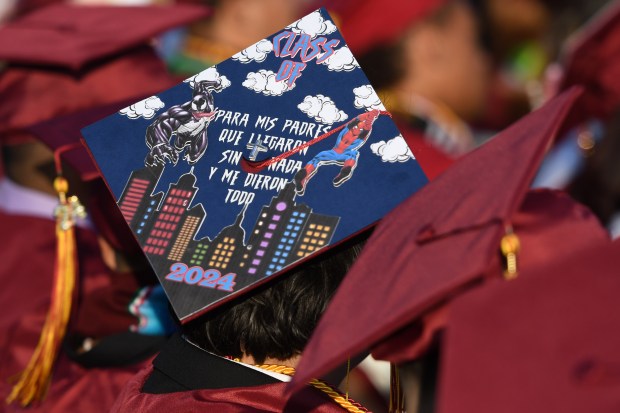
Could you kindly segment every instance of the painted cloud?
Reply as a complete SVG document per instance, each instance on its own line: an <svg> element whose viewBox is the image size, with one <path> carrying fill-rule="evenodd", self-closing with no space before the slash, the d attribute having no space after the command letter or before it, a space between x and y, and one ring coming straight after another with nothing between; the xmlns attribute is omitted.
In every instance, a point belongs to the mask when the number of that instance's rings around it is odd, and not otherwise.
<svg viewBox="0 0 620 413"><path fill-rule="evenodd" d="M321 63L327 66L329 71L351 71L355 69L360 67L358 63L347 46L343 46L335 51L329 58Z"/></svg>
<svg viewBox="0 0 620 413"><path fill-rule="evenodd" d="M152 96L141 101L135 103L119 111L119 114L126 116L130 119L134 119L141 118L149 119L153 118L157 111L165 106L158 96Z"/></svg>
<svg viewBox="0 0 620 413"><path fill-rule="evenodd" d="M221 76L217 70L217 66L213 66L183 81L187 84L188 82L193 89L195 82L206 81L214 81L221 80L221 87L220 91L230 86L231 83L226 76Z"/></svg>
<svg viewBox="0 0 620 413"><path fill-rule="evenodd" d="M305 33L309 35L313 38L317 36L330 34L336 31L336 27L330 20L325 20L318 11L314 12L286 27L296 33Z"/></svg>
<svg viewBox="0 0 620 413"><path fill-rule="evenodd" d="M381 141L371 144L370 147L373 153L380 157L383 162L388 162L392 163L397 162L405 162L411 159L415 159L409 147L400 133L399 135L388 141Z"/></svg>
<svg viewBox="0 0 620 413"><path fill-rule="evenodd" d="M275 78L276 74L269 70L262 69L257 72L251 72L247 74L246 79L242 84L245 87L255 92L270 96L280 96L285 92L293 89L295 85L294 83L290 88L287 83L283 81L276 81Z"/></svg>
<svg viewBox="0 0 620 413"><path fill-rule="evenodd" d="M249 63L253 61L259 62L263 62L271 51L273 50L273 44L268 40L264 39L260 41L240 52L232 56L232 59L239 61L241 63Z"/></svg>
<svg viewBox="0 0 620 413"><path fill-rule="evenodd" d="M349 116L343 111L338 109L333 101L328 97L327 97L320 94L315 96L308 95L304 99L297 107L304 113L315 120L324 124L328 124L330 125L336 122L346 120Z"/></svg>
<svg viewBox="0 0 620 413"><path fill-rule="evenodd" d="M379 109L380 110L385 110L385 108L374 90L370 85L365 85L352 89L355 96L354 105L357 108L363 108L367 110Z"/></svg>

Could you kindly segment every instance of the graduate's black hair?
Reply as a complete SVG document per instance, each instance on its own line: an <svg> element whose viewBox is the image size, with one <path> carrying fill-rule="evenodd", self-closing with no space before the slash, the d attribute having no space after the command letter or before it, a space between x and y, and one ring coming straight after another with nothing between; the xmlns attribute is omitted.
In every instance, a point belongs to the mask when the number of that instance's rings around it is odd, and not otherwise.
<svg viewBox="0 0 620 413"><path fill-rule="evenodd" d="M257 364L262 364L268 358L287 360L301 353L333 294L359 253L363 242L368 236L357 237L311 261L300 265L289 274L265 286L250 297L241 297L240 301L213 311L184 326L183 331L187 339L204 349L221 356L229 356L239 358L244 354L252 356Z"/></svg>

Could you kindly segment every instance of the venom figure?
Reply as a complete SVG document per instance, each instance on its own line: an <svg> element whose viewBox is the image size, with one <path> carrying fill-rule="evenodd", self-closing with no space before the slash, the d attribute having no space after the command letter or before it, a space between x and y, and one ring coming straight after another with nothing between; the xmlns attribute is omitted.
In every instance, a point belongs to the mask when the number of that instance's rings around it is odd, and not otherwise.
<svg viewBox="0 0 620 413"><path fill-rule="evenodd" d="M190 164L196 163L205 153L207 146L207 128L216 113L212 91L217 92L223 90L222 81L217 81L202 81L193 83L193 93L191 101L170 107L167 111L158 116L156 120L146 129L146 143L150 151L145 160L147 166L163 165L167 162L178 163L179 154L187 149L183 158ZM172 144L171 138L176 133L176 138Z"/></svg>

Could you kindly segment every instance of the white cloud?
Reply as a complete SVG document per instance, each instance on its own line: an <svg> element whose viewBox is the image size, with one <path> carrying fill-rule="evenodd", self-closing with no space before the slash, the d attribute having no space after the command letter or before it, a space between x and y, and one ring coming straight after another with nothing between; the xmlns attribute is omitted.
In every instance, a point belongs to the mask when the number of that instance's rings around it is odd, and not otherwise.
<svg viewBox="0 0 620 413"><path fill-rule="evenodd" d="M343 46L335 51L329 58L321 63L327 66L329 71L351 71L355 69L360 67L358 63L352 54L348 46Z"/></svg>
<svg viewBox="0 0 620 413"><path fill-rule="evenodd" d="M330 125L336 122L346 120L349 116L343 111L338 109L333 101L328 97L327 97L320 94L315 96L308 95L304 99L297 107L304 113L315 120L324 124L328 124Z"/></svg>
<svg viewBox="0 0 620 413"><path fill-rule="evenodd" d="M220 87L214 90L218 92L230 86L231 82L225 76L221 76L217 70L217 66L212 66L185 80L184 81L185 83L189 83L193 89L196 82L207 81L220 81Z"/></svg>
<svg viewBox="0 0 620 413"><path fill-rule="evenodd" d="M253 61L259 62L263 62L266 58L269 53L273 50L273 45L271 41L264 39L251 46L232 56L232 59L239 61L241 63L249 63Z"/></svg>
<svg viewBox="0 0 620 413"><path fill-rule="evenodd" d="M119 114L127 116L130 119L136 119L142 117L146 119L150 119L153 118L156 112L164 107L164 102L162 102L158 96L152 96L141 101L135 103L119 111Z"/></svg>
<svg viewBox="0 0 620 413"><path fill-rule="evenodd" d="M295 87L294 83L290 88L286 81L275 81L276 74L269 70L262 69L257 72L249 72L246 77L246 80L241 84L245 87L255 92L270 96L279 96Z"/></svg>
<svg viewBox="0 0 620 413"><path fill-rule="evenodd" d="M354 105L357 108L363 108L367 110L379 109L380 110L386 110L373 88L369 85L365 85L352 89L355 96Z"/></svg>
<svg viewBox="0 0 620 413"><path fill-rule="evenodd" d="M397 162L405 162L411 159L415 159L409 147L401 134L388 141L380 141L370 145L372 152L381 158L383 162L388 162L392 163Z"/></svg>
<svg viewBox="0 0 620 413"><path fill-rule="evenodd" d="M332 34L336 30L336 26L331 21L323 19L323 17L318 10L305 16L301 19L286 27L296 33L305 33L309 35L313 38L320 35Z"/></svg>

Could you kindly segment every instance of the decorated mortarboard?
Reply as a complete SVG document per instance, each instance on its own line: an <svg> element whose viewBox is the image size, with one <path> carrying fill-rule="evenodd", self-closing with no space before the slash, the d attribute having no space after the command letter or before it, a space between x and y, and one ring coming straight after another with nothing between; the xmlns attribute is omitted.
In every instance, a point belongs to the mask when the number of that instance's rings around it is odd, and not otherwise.
<svg viewBox="0 0 620 413"><path fill-rule="evenodd" d="M122 212L156 272L180 321L185 322L283 273L324 250L369 227L427 182L421 169L327 13L319 9L229 59L198 74L171 89L130 106L82 131L88 146Z"/></svg>
<svg viewBox="0 0 620 413"><path fill-rule="evenodd" d="M65 4L59 4L37 10L0 28L0 60L7 60L14 64L33 65L39 66L48 65L74 70L78 70L93 62L109 57L143 44L154 36L164 31L196 20L208 15L208 9L193 5L116 7L112 6L80 6Z"/></svg>
<svg viewBox="0 0 620 413"><path fill-rule="evenodd" d="M560 61L564 72L560 84L560 90L565 89L574 85L580 85L584 87L584 93L574 113L581 120L586 120L593 117L607 119L620 104L620 1L612 0L603 8L583 27L569 38L565 44Z"/></svg>
<svg viewBox="0 0 620 413"><path fill-rule="evenodd" d="M58 5L39 10L0 28L0 60L4 60L7 65L0 73L0 100L12 103L0 106L0 139L5 143L22 142L29 137L23 129L56 117L138 96L145 97L164 88L172 86L175 82L167 72L164 63L148 45L154 35L177 25L190 22L204 16L204 9L193 6L155 7L94 7Z"/></svg>
<svg viewBox="0 0 620 413"><path fill-rule="evenodd" d="M386 216L378 226L327 308L304 352L292 385L299 386L311 377L319 377L347 359L377 346L442 305L452 297L489 277L502 278L500 246L507 257L505 278L513 278L518 270L519 237L512 226L515 215L524 201L528 187L546 149L578 95L579 90L571 89L499 134L489 142L464 157L445 172ZM443 314L436 313L433 322L441 324ZM406 340L403 348L392 348L395 352L409 351ZM400 354L380 358L396 362ZM492 276L488 271L495 268Z"/></svg>
<svg viewBox="0 0 620 413"><path fill-rule="evenodd" d="M620 242L598 243L576 255L562 257L557 261L507 285L501 283L473 292L454 301L452 315L447 327L439 383L438 411L442 413L463 412L525 412L538 413L555 411L600 413L617 411L620 404L620 305L618 298L620 287Z"/></svg>

